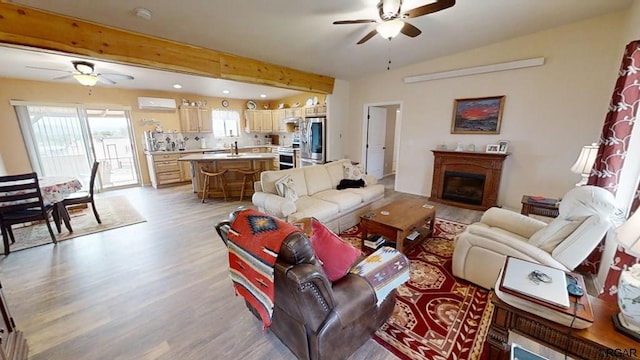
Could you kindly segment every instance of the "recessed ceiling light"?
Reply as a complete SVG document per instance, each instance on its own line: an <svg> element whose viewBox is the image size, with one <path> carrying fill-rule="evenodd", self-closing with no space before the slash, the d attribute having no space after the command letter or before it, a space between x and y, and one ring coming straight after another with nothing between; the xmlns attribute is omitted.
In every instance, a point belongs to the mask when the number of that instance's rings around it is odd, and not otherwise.
<svg viewBox="0 0 640 360"><path fill-rule="evenodd" d="M268 96L265 94L260 94L261 99L262 98L266 98Z"/></svg>
<svg viewBox="0 0 640 360"><path fill-rule="evenodd" d="M223 90L223 92L222 90L223 94L229 94L230 91L228 90Z"/></svg>
<svg viewBox="0 0 640 360"><path fill-rule="evenodd" d="M177 84L173 84L173 88L177 89L181 89L182 87L182 85L180 84L175 83Z"/></svg>
<svg viewBox="0 0 640 360"><path fill-rule="evenodd" d="M148 9L144 8L136 8L134 11L137 17L146 20L150 20L152 16L152 12Z"/></svg>

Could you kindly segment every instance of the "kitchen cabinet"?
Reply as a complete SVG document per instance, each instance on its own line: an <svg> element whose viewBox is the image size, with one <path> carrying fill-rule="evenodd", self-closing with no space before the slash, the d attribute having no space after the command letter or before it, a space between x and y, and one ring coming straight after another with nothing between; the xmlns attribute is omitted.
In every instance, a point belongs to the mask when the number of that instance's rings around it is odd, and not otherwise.
<svg viewBox="0 0 640 360"><path fill-rule="evenodd" d="M326 116L327 110L327 109L326 105L316 105L318 106L306 107L305 110L305 116L307 117L322 116Z"/></svg>
<svg viewBox="0 0 640 360"><path fill-rule="evenodd" d="M279 170L279 163L278 148L276 147L274 147L270 149L271 152L276 155L273 160L272 169L273 170Z"/></svg>
<svg viewBox="0 0 640 360"><path fill-rule="evenodd" d="M245 110L246 128L246 132L262 132L262 119L260 114L260 110Z"/></svg>
<svg viewBox="0 0 640 360"><path fill-rule="evenodd" d="M273 124L271 110L245 110L245 116L247 123L247 127L248 132L273 132Z"/></svg>
<svg viewBox="0 0 640 360"><path fill-rule="evenodd" d="M262 132L272 132L273 130L272 112L269 110L260 110L259 113L261 118L262 126Z"/></svg>
<svg viewBox="0 0 640 360"><path fill-rule="evenodd" d="M186 181L191 181L192 177L191 170L190 162L179 162L180 166L180 173L181 181L188 182Z"/></svg>
<svg viewBox="0 0 640 360"><path fill-rule="evenodd" d="M287 131L286 122L285 124L284 120L286 117L286 110L284 109L279 109L275 110L271 110L271 115L273 127L273 132L285 132Z"/></svg>
<svg viewBox="0 0 640 360"><path fill-rule="evenodd" d="M289 108L285 109L285 118L300 118L305 116L304 109L305 108L299 107L297 108Z"/></svg>
<svg viewBox="0 0 640 360"><path fill-rule="evenodd" d="M184 171L178 161L178 159L184 154L159 154L155 155L147 154L147 161L151 183L154 188L159 188L178 184L187 180L184 179L185 176Z"/></svg>
<svg viewBox="0 0 640 360"><path fill-rule="evenodd" d="M182 105L179 109L179 114L182 132L187 133L193 133L212 132L213 128L212 124L211 113L208 108L195 106Z"/></svg>

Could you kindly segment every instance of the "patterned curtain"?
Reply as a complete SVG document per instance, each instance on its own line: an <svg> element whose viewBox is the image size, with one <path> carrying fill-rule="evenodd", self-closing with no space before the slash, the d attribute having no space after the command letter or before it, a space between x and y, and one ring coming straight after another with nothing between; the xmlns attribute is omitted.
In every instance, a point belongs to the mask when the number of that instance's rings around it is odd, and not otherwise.
<svg viewBox="0 0 640 360"><path fill-rule="evenodd" d="M600 146L590 177L587 184L602 187L609 190L615 195L618 187L620 173L623 167L640 99L640 39L627 44L622 61L619 73L605 120L599 142ZM577 270L581 272L597 273L600 264L604 243L604 239Z"/></svg>
<svg viewBox="0 0 640 360"><path fill-rule="evenodd" d="M624 249L620 246L618 246L614 259L606 278L604 286L604 292L599 297L608 301L617 301L617 296L619 279L622 271L624 271L629 267L639 262L640 259L626 253ZM629 216L635 211L638 211L638 207L640 206L640 184L635 193Z"/></svg>

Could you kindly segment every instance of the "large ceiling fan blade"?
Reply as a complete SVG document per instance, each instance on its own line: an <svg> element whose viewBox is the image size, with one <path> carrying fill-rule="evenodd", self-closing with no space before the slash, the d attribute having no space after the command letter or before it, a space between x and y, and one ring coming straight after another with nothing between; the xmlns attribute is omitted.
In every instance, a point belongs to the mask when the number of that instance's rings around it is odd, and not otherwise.
<svg viewBox="0 0 640 360"><path fill-rule="evenodd" d="M376 31L375 29L370 32L364 37L359 41L356 43L359 44L357 45L362 44L369 40L377 34L377 29Z"/></svg>
<svg viewBox="0 0 640 360"><path fill-rule="evenodd" d="M404 22L404 25L401 30L402 33L410 37L415 37L421 34L421 30L420 30L416 27L413 25L406 22Z"/></svg>
<svg viewBox="0 0 640 360"><path fill-rule="evenodd" d="M371 23L375 23L376 21L377 20L369 19L362 19L360 20L348 20L338 21L334 21L333 24L354 24Z"/></svg>
<svg viewBox="0 0 640 360"><path fill-rule="evenodd" d="M40 70L55 71L59 71L68 73L72 73L72 71L62 69L48 68L42 67L28 66L24 66L27 68Z"/></svg>
<svg viewBox="0 0 640 360"><path fill-rule="evenodd" d="M116 83L116 82L104 76L100 75L97 76L97 81L101 83L113 85L117 84Z"/></svg>
<svg viewBox="0 0 640 360"><path fill-rule="evenodd" d="M425 5L403 12L402 18L413 18L425 15L446 9L455 5L455 0L437 0L433 3Z"/></svg>
<svg viewBox="0 0 640 360"><path fill-rule="evenodd" d="M73 77L73 74L68 74L70 75L66 75L53 78L52 80L61 80Z"/></svg>
<svg viewBox="0 0 640 360"><path fill-rule="evenodd" d="M115 73L101 73L100 75L104 77L107 77L111 79L126 80L134 80L134 77L130 75Z"/></svg>

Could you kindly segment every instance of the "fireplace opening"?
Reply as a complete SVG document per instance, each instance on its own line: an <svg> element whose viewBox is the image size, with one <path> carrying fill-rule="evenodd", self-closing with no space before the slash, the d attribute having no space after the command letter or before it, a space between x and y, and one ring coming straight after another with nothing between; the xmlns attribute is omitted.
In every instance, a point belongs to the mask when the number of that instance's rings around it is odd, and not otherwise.
<svg viewBox="0 0 640 360"><path fill-rule="evenodd" d="M458 202L475 205L481 205L483 201L483 194L486 175L482 174L465 173L461 172L445 171L442 198L445 199Z"/></svg>

